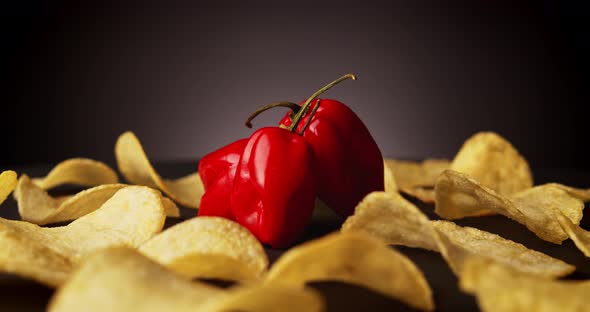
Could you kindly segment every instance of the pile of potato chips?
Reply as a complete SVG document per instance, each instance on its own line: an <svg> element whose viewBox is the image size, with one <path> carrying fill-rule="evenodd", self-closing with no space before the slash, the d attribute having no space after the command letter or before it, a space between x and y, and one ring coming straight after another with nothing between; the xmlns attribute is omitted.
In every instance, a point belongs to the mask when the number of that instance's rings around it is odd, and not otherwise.
<svg viewBox="0 0 590 312"><path fill-rule="evenodd" d="M185 311L277 311L323 311L326 303L318 292L306 286L311 281L333 280L362 286L421 310L435 310L432 290L420 269L408 258L388 245L400 245L438 251L457 276L462 290L475 296L483 311L530 311L543 310L580 311L586 308L590 292L590 281L563 281L555 279L574 272L574 266L492 233L442 220L432 220L398 192L435 204L435 213L446 220L500 214L524 225L541 239L558 245L569 237L585 255L590 257L590 233L579 226L585 202L590 201L590 191L553 183L535 186L528 163L508 141L493 132L478 133L468 139L453 160L433 159L417 162L385 159L385 191L368 194L342 226L341 231L302 244L287 251L270 267L264 248L248 230L233 221L215 217L195 217L163 230L165 219L180 217L178 206L197 208L204 190L197 172L175 180L163 178L155 171L136 136L129 131L120 136L115 146L115 154L120 172L129 184L120 183L116 172L103 163L88 159L69 159L59 164L44 177L33 178L10 171L0 173L0 204L13 192L22 221L0 219L0 271L19 275L57 289L47 309L51 311ZM74 195L53 198L47 191L63 184L77 185L86 189ZM236 283L228 288L217 288L201 279L229 280ZM45 226L68 221L68 225L53 227Z"/></svg>

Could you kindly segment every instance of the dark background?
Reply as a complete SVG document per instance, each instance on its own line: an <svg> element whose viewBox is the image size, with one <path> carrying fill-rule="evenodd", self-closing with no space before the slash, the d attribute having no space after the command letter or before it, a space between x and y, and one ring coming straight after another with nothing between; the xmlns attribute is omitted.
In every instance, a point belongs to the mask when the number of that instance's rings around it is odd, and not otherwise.
<svg viewBox="0 0 590 312"><path fill-rule="evenodd" d="M113 147L119 133L132 129L142 141L150 158L158 160L195 160L212 150L252 132L241 125L249 113L261 105L278 100L300 101L328 82L347 72L357 73L359 80L343 82L324 96L346 102L367 125L385 155L405 158L452 157L466 138L479 130L494 130L507 137L536 168L590 169L590 158L585 150L590 132L583 106L588 104L587 84L587 15L580 5L552 1L500 2L483 4L479 2L343 1L296 1L286 2L216 1L156 6L144 4L128 8L105 3L93 5L54 1L45 4L35 3L4 9L3 64L5 79L1 113L0 166L55 162L71 157L82 156L113 162ZM284 111L280 109L255 120L255 126L274 125Z"/></svg>

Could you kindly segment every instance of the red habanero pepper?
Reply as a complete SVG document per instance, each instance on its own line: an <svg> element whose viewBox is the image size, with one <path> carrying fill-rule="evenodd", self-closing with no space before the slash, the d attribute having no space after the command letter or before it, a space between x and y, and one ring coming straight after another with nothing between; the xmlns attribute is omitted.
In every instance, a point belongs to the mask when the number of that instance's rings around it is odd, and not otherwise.
<svg viewBox="0 0 590 312"><path fill-rule="evenodd" d="M321 106L314 115L308 114L309 109L315 109L321 99L313 100L319 95L336 84L349 78L356 79L353 74L343 76L319 90L299 107L291 108L293 112L288 113L280 122L280 127L295 127L312 146L319 170L318 179L318 198L325 202L329 207L345 217L352 214L357 204L369 193L373 191L380 191L384 190L383 163L382 155L375 141L367 128L357 115L346 105L338 101L326 99L321 100ZM254 115L268 108L271 104L258 110ZM296 119L299 115L304 115L300 119Z"/></svg>
<svg viewBox="0 0 590 312"><path fill-rule="evenodd" d="M250 137L238 164L231 197L231 205L236 220L251 231L262 243L266 243L276 248L286 247L295 241L303 231L311 216L314 206L317 189L316 178L316 166L312 148L302 136L291 129L287 129L276 127L265 127L254 132Z"/></svg>
<svg viewBox="0 0 590 312"><path fill-rule="evenodd" d="M199 161L198 171L204 186L205 192L202 197L200 202L198 216L217 216L226 218L231 220L235 220L231 207L230 197L237 166L240 157L249 139L241 139L206 155Z"/></svg>

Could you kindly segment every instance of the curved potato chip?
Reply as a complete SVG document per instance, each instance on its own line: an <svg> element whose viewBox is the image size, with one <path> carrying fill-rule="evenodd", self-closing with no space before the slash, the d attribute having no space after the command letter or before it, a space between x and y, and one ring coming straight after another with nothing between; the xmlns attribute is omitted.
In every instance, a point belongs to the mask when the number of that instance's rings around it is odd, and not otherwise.
<svg viewBox="0 0 590 312"><path fill-rule="evenodd" d="M17 184L17 174L13 171L9 170L7 171L3 171L0 175L0 204L1 204L5 201L8 196L15 188Z"/></svg>
<svg viewBox="0 0 590 312"><path fill-rule="evenodd" d="M290 250L278 259L269 272L265 281L267 285L287 285L301 287L308 281L335 280L364 286L383 294L404 302L413 307L423 310L432 310L434 306L431 290L422 273L413 262L397 251L385 245L385 243L367 234L359 233L336 233L303 244Z"/></svg>
<svg viewBox="0 0 590 312"><path fill-rule="evenodd" d="M533 181L532 174L527 161L519 153L506 139L493 132L478 132L467 140L456 155L451 164L450 169L467 174L477 180L483 185L503 195L510 195L519 191L527 189L533 186Z"/></svg>
<svg viewBox="0 0 590 312"><path fill-rule="evenodd" d="M590 294L590 281L560 281L547 279L522 273L488 260L477 258L471 258L466 261L464 269L460 277L460 285L461 289L476 296L478 304L482 311L588 311L588 294Z"/></svg>
<svg viewBox="0 0 590 312"><path fill-rule="evenodd" d="M50 228L45 228L23 221L14 221L0 218L0 227L15 229L31 240L37 241L52 250L69 258L75 262L85 254L97 249L121 245L137 247L160 231L164 224L165 217L160 192L149 188L138 186L129 186L118 191L98 209L72 222L66 226Z"/></svg>
<svg viewBox="0 0 590 312"><path fill-rule="evenodd" d="M417 247L442 252L445 259L454 271L459 274L465 257L469 255L479 255L510 266L517 270L552 277L567 275L576 268L566 263L544 254L527 248L520 244L503 238L497 235L470 227L462 227L447 221L430 221L419 209L399 195L380 192L373 192L366 197L356 208L354 215L348 218L342 227L343 231L363 230L383 239L388 243L413 247Z"/></svg>
<svg viewBox="0 0 590 312"><path fill-rule="evenodd" d="M555 210L556 219L559 223L564 231L568 234L569 238L572 239L579 250L583 252L585 256L590 257L590 232L583 229L574 223L566 216L559 210Z"/></svg>
<svg viewBox="0 0 590 312"><path fill-rule="evenodd" d="M431 221L434 227L442 238L443 244L443 248L449 253L444 256L454 269L456 273L461 273L464 265L465 256L475 255L494 260L495 262L503 264L521 272L533 274L546 277L555 277L564 276L574 271L575 267L568 264L558 259L553 258L543 253L529 249L525 246L492 233L469 227L462 227L449 221Z"/></svg>
<svg viewBox="0 0 590 312"><path fill-rule="evenodd" d="M572 196L583 201L584 202L589 202L590 200L590 189L581 189L568 186L556 183L549 183L545 185L551 185L561 189L567 192Z"/></svg>
<svg viewBox="0 0 590 312"><path fill-rule="evenodd" d="M22 220L41 225L65 221L75 220L76 219L98 209L102 205L118 191L127 186L122 184L109 184L97 186L80 192L73 196L62 199L57 199L52 197L44 190L32 182L30 178L26 175L22 175L19 180L15 193L15 198L18 204L18 210Z"/></svg>
<svg viewBox="0 0 590 312"><path fill-rule="evenodd" d="M20 215L23 220L36 224L41 225L74 220L98 209L119 190L129 186L124 184L106 184L84 190L72 196L66 196L58 198L53 198L44 190L33 183L28 176L23 175L18 181L14 196L18 204L18 210ZM179 208L169 199L162 196L162 203L167 216L175 217L179 217Z"/></svg>
<svg viewBox="0 0 590 312"><path fill-rule="evenodd" d="M175 225L155 236L140 247L142 253L160 263L174 270L181 268L181 272L193 274L189 277L226 278L230 276L228 271L234 270L234 268L217 265L210 267L199 268L199 263L195 262L193 268L188 268L189 262L182 262L184 257L213 256L224 256L244 264L246 269L253 273L240 276L243 277L253 276L259 279L268 267L268 260L265 252L259 241L245 228L236 222L221 217L196 217Z"/></svg>
<svg viewBox="0 0 590 312"><path fill-rule="evenodd" d="M385 165L390 168L397 183L400 188L410 188L418 186L433 186L438 175L450 166L450 161L445 159L426 159L422 162L408 161L393 159L389 159L385 158Z"/></svg>
<svg viewBox="0 0 590 312"><path fill-rule="evenodd" d="M116 173L107 165L101 162L85 158L75 158L65 160L58 164L51 170L47 176L40 178L34 178L33 182L41 188L46 190L64 184L71 184L89 187L105 184L114 184L118 183L118 178Z"/></svg>
<svg viewBox="0 0 590 312"><path fill-rule="evenodd" d="M198 208L200 199L204 192L204 188L198 173L194 173L178 179L172 180L162 179L155 170L148 159L142 146L137 137L133 133L128 131L122 134L118 139L115 146L115 155L119 169L122 174L130 183L147 186L160 189L168 196L182 205L191 208Z"/></svg>
<svg viewBox="0 0 590 312"><path fill-rule="evenodd" d="M259 286L241 287L236 287L231 290L224 296L220 296L208 301L201 307L198 310L202 312L239 311L273 312L278 310L287 312L292 311L324 311L324 302L322 297L314 290L307 288L302 289L298 288L280 287L273 285L272 287L257 285Z"/></svg>
<svg viewBox="0 0 590 312"><path fill-rule="evenodd" d="M540 238L553 243L559 244L568 237L561 227L555 216L553 209L557 209L571 220L575 224L579 224L585 204L569 192L566 187L555 184L547 184L535 187L516 193L509 197L505 197L480 184L463 173L447 170L439 178L435 187L436 195L436 205L435 212L442 217L448 219L457 219L462 217L479 215L483 212L490 211L503 215L524 225Z"/></svg>
<svg viewBox="0 0 590 312"><path fill-rule="evenodd" d="M64 285L55 293L50 302L48 311L58 312L83 311L194 311L206 301L217 296L223 295L223 290L197 282L192 282L169 271L160 265L143 256L135 250L124 248L110 248L103 250L97 251L85 259Z"/></svg>
<svg viewBox="0 0 590 312"><path fill-rule="evenodd" d="M17 227L10 227L4 226L0 222L0 272L7 272L35 280L51 287L56 287L63 283L67 278L72 268L72 264L68 258L52 250L43 244L31 239Z"/></svg>

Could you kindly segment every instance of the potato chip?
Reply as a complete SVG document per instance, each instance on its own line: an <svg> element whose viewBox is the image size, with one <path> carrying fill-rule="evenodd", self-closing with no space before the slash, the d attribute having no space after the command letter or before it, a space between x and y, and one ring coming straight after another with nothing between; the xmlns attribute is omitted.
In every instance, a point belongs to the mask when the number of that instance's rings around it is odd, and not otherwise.
<svg viewBox="0 0 590 312"><path fill-rule="evenodd" d="M303 287L306 282L326 280L336 280L364 286L391 297L404 302L413 307L423 310L432 310L434 306L431 290L422 273L411 260L379 240L361 232L357 233L337 233L305 243L290 250L278 259L271 269L265 281L267 285L289 285Z"/></svg>
<svg viewBox="0 0 590 312"><path fill-rule="evenodd" d="M467 140L456 155L451 164L450 169L467 174L477 180L483 185L503 195L510 195L533 186L532 174L527 161L519 153L506 139L493 132L478 132Z"/></svg>
<svg viewBox="0 0 590 312"><path fill-rule="evenodd" d="M522 273L489 260L478 258L469 258L466 262L460 278L460 285L461 289L476 296L478 304L482 311L588 311L588 294L590 294L590 281L557 281Z"/></svg>
<svg viewBox="0 0 590 312"><path fill-rule="evenodd" d="M0 220L0 272L4 272L16 274L36 281L51 287L56 287L63 283L67 278L72 268L72 263L67 257L54 251L42 243L29 238L28 234L17 227L5 226Z"/></svg>
<svg viewBox="0 0 590 312"><path fill-rule="evenodd" d="M572 196L583 201L584 202L589 202L590 200L590 189L581 189L568 186L556 183L549 183L546 185L551 185L560 188L565 191Z"/></svg>
<svg viewBox="0 0 590 312"><path fill-rule="evenodd" d="M105 184L114 184L118 183L118 178L116 173L107 165L101 162L85 158L73 158L61 162L52 169L47 176L33 179L33 182L43 189L47 190L60 185L66 184L81 185L79 186L90 187Z"/></svg>
<svg viewBox="0 0 590 312"><path fill-rule="evenodd" d="M1 205L11 192L13 191L16 186L17 182L17 174L13 171L7 170L9 171L3 171L0 175L0 203Z"/></svg>
<svg viewBox="0 0 590 312"><path fill-rule="evenodd" d="M27 175L22 175L19 180L15 193L15 198L18 204L19 214L23 220L40 225L73 220L85 215L99 208L119 190L126 186L122 184L109 184L97 186L80 192L73 196L65 198L65 200L53 198L44 190L31 181Z"/></svg>
<svg viewBox="0 0 590 312"><path fill-rule="evenodd" d="M28 176L22 175L19 180L14 194L18 204L19 214L23 220L40 225L44 225L54 223L75 220L99 208L119 190L128 186L123 184L106 184L84 190L72 196L66 196L58 198L53 198L44 190L32 182ZM167 216L179 217L179 210L173 202L166 198L162 198L162 202Z"/></svg>
<svg viewBox="0 0 590 312"><path fill-rule="evenodd" d="M439 174L450 166L450 161L445 159L427 159L421 162L399 160L393 159L385 159L385 164L393 173L395 180L400 188L410 188L418 186L433 186Z"/></svg>
<svg viewBox="0 0 590 312"><path fill-rule="evenodd" d="M86 258L63 286L55 293L50 302L48 311L58 312L83 311L194 311L201 305L209 299L224 295L224 290L198 282L192 282L171 272L132 249L119 247L97 251Z"/></svg>
<svg viewBox="0 0 590 312"><path fill-rule="evenodd" d="M568 237L561 227L555 216L553 209L557 209L566 216L575 224L579 224L585 204L579 199L570 194L575 194L574 189L570 192L567 187L556 184L546 184L525 190L508 197L503 196L486 187L464 174L447 169L439 178L435 187L436 195L436 205L435 212L442 217L448 219L456 219L471 216L479 215L483 212L490 211L506 216L526 226L540 238L553 243L559 244Z"/></svg>
<svg viewBox="0 0 590 312"><path fill-rule="evenodd" d="M118 138L115 148L115 154L120 172L130 183L147 186L160 189L168 196L182 205L191 208L198 208L200 199L204 192L204 188L198 173L194 173L184 177L174 180L162 179L155 170L148 159L141 144L136 136L131 132L125 132Z"/></svg>
<svg viewBox="0 0 590 312"><path fill-rule="evenodd" d="M554 210L556 218L562 228L572 240L578 248L579 250L583 252L585 256L590 257L590 232L583 229L574 223L566 216L562 212L558 210Z"/></svg>
<svg viewBox="0 0 590 312"><path fill-rule="evenodd" d="M84 255L96 249L122 245L126 246L137 247L162 230L165 218L161 197L158 191L143 186L129 186L118 191L98 209L72 222L66 226L50 228L43 228L29 222L8 220L0 218L0 228L6 228L11 231L16 231L30 240L35 241L64 256L75 262Z"/></svg>
<svg viewBox="0 0 590 312"><path fill-rule="evenodd" d="M447 221L430 221L419 209L399 195L380 192L375 192L368 195L356 208L354 215L348 218L341 228L344 232L362 230L381 238L390 244L421 248L441 252L451 268L459 275L465 257L471 255L479 255L510 266L517 270L550 277L562 276L572 272L575 268L569 264L536 251L529 249L522 245L488 232L468 227L462 227Z"/></svg>
<svg viewBox="0 0 590 312"><path fill-rule="evenodd" d="M202 312L239 311L273 312L278 310L287 312L292 311L296 312L301 311L324 311L324 302L322 297L314 290L307 288L295 288L287 287L256 285L258 286L240 287L236 287L231 290L224 296L219 296L208 301L197 310Z"/></svg>
<svg viewBox="0 0 590 312"><path fill-rule="evenodd" d="M152 238L140 247L140 251L149 257L173 270L191 277L248 280L252 278L258 279L265 273L268 266L268 260L264 249L258 240L245 228L236 222L221 217L196 217L175 225ZM224 263L237 263L244 264L239 267L232 267L224 265ZM208 265L203 265L206 259L218 262ZM240 272L240 275L232 276L232 271ZM190 258L195 260L191 266Z"/></svg>

